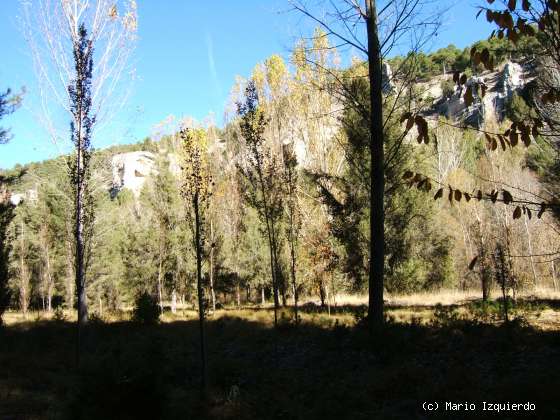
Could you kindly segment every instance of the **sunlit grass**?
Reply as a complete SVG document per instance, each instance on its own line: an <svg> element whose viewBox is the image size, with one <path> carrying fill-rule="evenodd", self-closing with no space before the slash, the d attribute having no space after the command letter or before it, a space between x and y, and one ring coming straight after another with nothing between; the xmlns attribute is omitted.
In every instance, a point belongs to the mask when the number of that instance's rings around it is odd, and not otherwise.
<svg viewBox="0 0 560 420"><path fill-rule="evenodd" d="M437 305L456 306L459 313L468 317L470 303L480 301L480 291L439 290L441 291L400 295L385 294L386 313L395 322L428 324L434 315L434 309ZM313 297L300 300L299 323L312 324L321 327L330 328L336 325L352 327L356 322L356 312L363 311L367 308L367 295L356 295L340 294L333 297L329 306L321 307L319 298ZM245 304L238 308L234 305L226 306L215 311L208 311L206 317L208 321L215 321L224 318L239 318L245 321L258 323L264 327L271 328L274 324L274 316L273 305L269 302L264 305ZM560 310L541 306L527 308L526 315L527 319L532 325L549 329L560 329ZM56 319L54 311L29 311L27 316L18 311L7 311L3 318L6 325L30 324L51 321ZM190 305L178 305L175 314L170 311L170 304L165 304L166 309L160 318L160 323L170 323L178 321L190 321L198 319L198 312ZM517 295L518 300L539 301L551 301L560 300L560 292L543 288L525 290ZM118 312L105 312L101 315L94 311L90 312L91 320L107 323L127 321L131 319L132 308L127 308ZM278 321L280 325L293 323L295 317L293 305L278 310ZM61 312L65 322L76 322L76 311L65 310ZM500 298L502 292L498 290L493 290L492 299Z"/></svg>

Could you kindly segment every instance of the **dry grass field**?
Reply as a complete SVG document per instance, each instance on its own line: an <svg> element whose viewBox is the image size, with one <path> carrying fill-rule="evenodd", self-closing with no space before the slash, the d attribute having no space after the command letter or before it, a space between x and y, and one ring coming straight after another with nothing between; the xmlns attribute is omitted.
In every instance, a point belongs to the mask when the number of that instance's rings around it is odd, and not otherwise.
<svg viewBox="0 0 560 420"><path fill-rule="evenodd" d="M560 301L554 292L541 291L521 296L509 309L511 323L502 323L500 301L482 304L475 294L446 292L439 295L387 296L387 327L372 334L365 326L363 298L340 296L329 308L322 308L311 299L302 305L300 325L294 325L291 308L281 310L278 329L273 328L272 307L224 308L209 315L207 322L209 394L205 400L199 397L198 325L195 311L183 307L175 314L167 311L157 325L143 325L130 321L128 312L93 319L85 334L86 356L77 368L75 355L76 331L71 314L66 313L64 321L43 313L30 313L26 321L20 313L6 313L7 326L0 331L0 419L346 419L483 418L489 413L439 412L437 417L423 411L423 401L528 402L536 404L536 411L524 418L560 419L557 397L560 378L556 363L560 355ZM497 417L494 413L487 418L517 418L509 414Z"/></svg>

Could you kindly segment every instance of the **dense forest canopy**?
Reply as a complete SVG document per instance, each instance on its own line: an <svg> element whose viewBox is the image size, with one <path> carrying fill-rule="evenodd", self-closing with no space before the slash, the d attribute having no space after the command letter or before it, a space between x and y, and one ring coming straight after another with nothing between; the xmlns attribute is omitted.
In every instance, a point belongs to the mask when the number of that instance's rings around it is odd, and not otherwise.
<svg viewBox="0 0 560 420"><path fill-rule="evenodd" d="M299 175L294 193L297 209L297 290L300 295L319 295L322 301L339 293L358 293L366 290L367 269L368 161L364 146L369 131L361 115L330 91L334 73L349 81L348 89L354 90L363 107L367 107L368 84L360 61L347 70L335 67L337 53L321 31L316 32L311 44L298 43L289 62L276 55L257 65L252 74L264 119L262 154L265 183L270 195L276 242L276 267L282 303L295 292L291 285L290 222L286 212L288 197L283 176L286 147L290 145ZM510 221L506 205L434 202L430 195L403 182L403 174L410 169L430 175L441 184L470 189L495 186L494 179L524 191L540 195L555 163L550 143L539 139L527 149L513 149L500 153L485 149L483 134L453 128L451 119L433 127L438 142L420 146L411 138L399 143L403 128L397 114L387 131L386 150L399 146L386 172L387 291L408 292L441 288L478 288L479 273L467 270L470 261L478 254L482 234L495 241L501 234L500 224L510 230L511 254L536 257L511 259L521 288L535 284L553 286L555 271L536 256L555 251L558 237L547 226L556 219ZM178 132L156 139L146 138L143 142L92 151L97 213L87 297L94 312L132 306L134 298L139 292L159 293L165 302L194 302L192 229L184 222L186 209L180 198L180 179L177 160L182 150ZM252 158L240 127L241 119L234 115L226 126L196 125L208 135L207 151L213 183L206 224L205 283L213 300L223 304L247 299L257 301L274 297L264 244L267 238L255 185L244 174ZM14 193L26 196L16 208L9 236L13 242L11 265L12 307L52 307L52 301L71 307L73 303L71 229L65 216L69 213L68 182L65 176L65 156L60 158L16 167L8 173L26 172L9 187ZM421 91L440 83L442 102L449 89L454 94L452 74L457 71L475 74L484 70L470 63L471 48L490 48L499 68L511 62L535 66L529 40L514 46L506 40L490 39L461 50L452 45L431 53L412 53L387 60L393 70L412 64L416 82L413 104L431 112L438 109ZM134 191L116 184L114 156L136 152L150 152L151 166L141 188ZM498 129L531 113L529 82L505 99L505 106L488 110L487 126ZM232 91L242 97L246 82L242 79ZM399 71L389 83L399 85ZM209 267L209 251L214 256Z"/></svg>

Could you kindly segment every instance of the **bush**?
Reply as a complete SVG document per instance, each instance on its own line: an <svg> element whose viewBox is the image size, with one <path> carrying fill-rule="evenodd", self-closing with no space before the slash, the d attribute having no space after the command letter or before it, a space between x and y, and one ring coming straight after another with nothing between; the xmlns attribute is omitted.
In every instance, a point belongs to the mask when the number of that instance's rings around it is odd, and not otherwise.
<svg viewBox="0 0 560 420"><path fill-rule="evenodd" d="M507 118L514 122L522 122L530 119L536 117L535 111L528 105L523 97L516 92L514 92L512 96L508 99L505 105L505 110Z"/></svg>
<svg viewBox="0 0 560 420"><path fill-rule="evenodd" d="M63 309L61 305L58 306L57 305L54 311L53 320L56 322L62 322L66 321L66 317L64 313Z"/></svg>
<svg viewBox="0 0 560 420"><path fill-rule="evenodd" d="M448 79L446 79L441 82L440 86L442 90L442 96L447 99L451 97L452 97L455 92L456 85L452 80Z"/></svg>
<svg viewBox="0 0 560 420"><path fill-rule="evenodd" d="M160 309L155 298L148 293L144 292L137 296L135 303L135 307L133 313L133 320L145 324L154 324L158 322L160 314Z"/></svg>

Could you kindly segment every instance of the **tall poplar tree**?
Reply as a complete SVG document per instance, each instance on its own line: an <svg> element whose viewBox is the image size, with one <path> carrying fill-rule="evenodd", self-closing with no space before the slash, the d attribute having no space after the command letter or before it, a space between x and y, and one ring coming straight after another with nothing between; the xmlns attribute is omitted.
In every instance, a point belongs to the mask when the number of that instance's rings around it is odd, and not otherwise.
<svg viewBox="0 0 560 420"><path fill-rule="evenodd" d="M75 152L70 156L68 164L70 182L74 199L74 249L75 279L78 302L78 362L81 352L81 327L88 321L88 311L86 289L86 279L87 265L90 253L91 236L93 227L94 209L90 186L91 131L96 118L91 111L91 83L93 64L93 43L89 38L85 26L81 24L78 30L78 36L73 44L73 51L75 75L74 79L68 88L72 118L71 125L71 137Z"/></svg>
<svg viewBox="0 0 560 420"><path fill-rule="evenodd" d="M209 168L206 132L202 129L183 129L179 135L181 142L182 180L182 195L188 208L187 218L194 231L194 244L196 252L196 269L199 321L201 368L201 390L205 396L207 385L207 363L205 343L205 332L204 327L205 309L202 279L202 261L204 253L203 247L205 231L204 226L205 213L208 208L211 193L212 179Z"/></svg>

